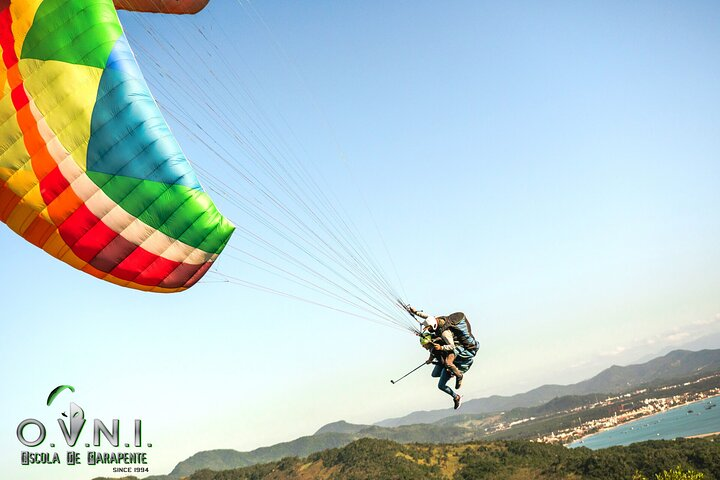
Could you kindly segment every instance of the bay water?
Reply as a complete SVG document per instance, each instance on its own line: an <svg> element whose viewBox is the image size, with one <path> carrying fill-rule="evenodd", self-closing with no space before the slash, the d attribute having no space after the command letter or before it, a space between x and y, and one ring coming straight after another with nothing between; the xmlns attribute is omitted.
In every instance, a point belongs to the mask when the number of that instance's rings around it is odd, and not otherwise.
<svg viewBox="0 0 720 480"><path fill-rule="evenodd" d="M717 396L675 408L653 415L641 418L589 436L572 443L569 447L578 447L583 446L593 449L597 449L620 445L625 445L646 440L671 439L720 432L720 396Z"/></svg>

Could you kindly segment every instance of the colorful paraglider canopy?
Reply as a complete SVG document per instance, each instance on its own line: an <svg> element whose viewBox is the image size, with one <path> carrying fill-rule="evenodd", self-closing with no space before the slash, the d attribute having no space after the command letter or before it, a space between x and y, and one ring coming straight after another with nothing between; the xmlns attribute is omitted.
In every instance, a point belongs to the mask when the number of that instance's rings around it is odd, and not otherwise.
<svg viewBox="0 0 720 480"><path fill-rule="evenodd" d="M227 243L235 227L221 215L202 187L150 93L119 23L113 0L0 0L0 46L2 50L0 116L0 219L29 242L78 269L115 284L154 292L175 292L191 287L205 274Z"/></svg>

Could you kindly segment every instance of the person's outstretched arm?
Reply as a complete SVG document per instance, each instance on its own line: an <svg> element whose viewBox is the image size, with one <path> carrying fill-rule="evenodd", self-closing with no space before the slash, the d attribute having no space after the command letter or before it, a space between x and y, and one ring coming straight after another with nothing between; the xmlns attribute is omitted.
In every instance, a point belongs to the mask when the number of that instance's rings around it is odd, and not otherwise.
<svg viewBox="0 0 720 480"><path fill-rule="evenodd" d="M451 351L455 349L454 337L451 331L446 330L442 332L441 336L445 342L445 344L441 346L441 350L447 351Z"/></svg>
<svg viewBox="0 0 720 480"><path fill-rule="evenodd" d="M419 311L413 307L409 305L408 304L407 308L410 313L423 319L426 319L430 316L422 311Z"/></svg>

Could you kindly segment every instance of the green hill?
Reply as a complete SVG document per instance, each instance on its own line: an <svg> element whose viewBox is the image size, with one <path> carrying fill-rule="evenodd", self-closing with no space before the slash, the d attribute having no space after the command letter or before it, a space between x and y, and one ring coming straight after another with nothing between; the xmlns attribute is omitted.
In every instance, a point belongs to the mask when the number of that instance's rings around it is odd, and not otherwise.
<svg viewBox="0 0 720 480"><path fill-rule="evenodd" d="M316 435L324 433L356 433L369 427L366 425L352 424L341 420L341 421L334 422L326 425L320 428L315 434Z"/></svg>
<svg viewBox="0 0 720 480"><path fill-rule="evenodd" d="M521 441L476 442L450 445L418 444L401 444L385 440L362 439L343 447L319 452L302 459L293 457L274 462L220 472L209 470L199 471L189 476L187 480L365 480L386 479L469 480L496 479L519 480L631 480L638 472L650 478L663 471L678 468L702 472L704 480L720 480L720 442L704 439L644 442L625 447L617 447L596 451L583 448L569 449L561 446Z"/></svg>
<svg viewBox="0 0 720 480"><path fill-rule="evenodd" d="M240 452L233 450L216 450L200 452L181 462L174 468L170 475L176 478L189 475L201 469L223 470L272 461L289 456L305 456L318 451L346 445L359 437L349 434L330 432L309 436L302 437L289 442L285 442L267 447L263 447L249 452Z"/></svg>

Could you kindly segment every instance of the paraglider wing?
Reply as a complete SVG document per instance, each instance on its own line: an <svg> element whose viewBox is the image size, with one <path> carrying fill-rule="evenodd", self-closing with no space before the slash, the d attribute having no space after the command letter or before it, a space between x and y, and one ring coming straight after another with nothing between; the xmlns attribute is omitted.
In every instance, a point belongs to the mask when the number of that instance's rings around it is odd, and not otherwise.
<svg viewBox="0 0 720 480"><path fill-rule="evenodd" d="M126 40L112 0L0 0L0 46L2 50L0 114L0 219L23 238L66 263L91 275L126 287L159 292L175 292L191 287L205 274L227 243L235 227L221 215L203 189L152 97Z"/></svg>
<svg viewBox="0 0 720 480"><path fill-rule="evenodd" d="M162 13L171 14L194 14L206 7L210 0L114 0L115 7L119 9L142 12Z"/></svg>
<svg viewBox="0 0 720 480"><path fill-rule="evenodd" d="M53 402L57 396L65 390L69 390L74 393L76 389L72 386L68 385L61 385L52 390L48 397L46 402L47 406L50 406Z"/></svg>

